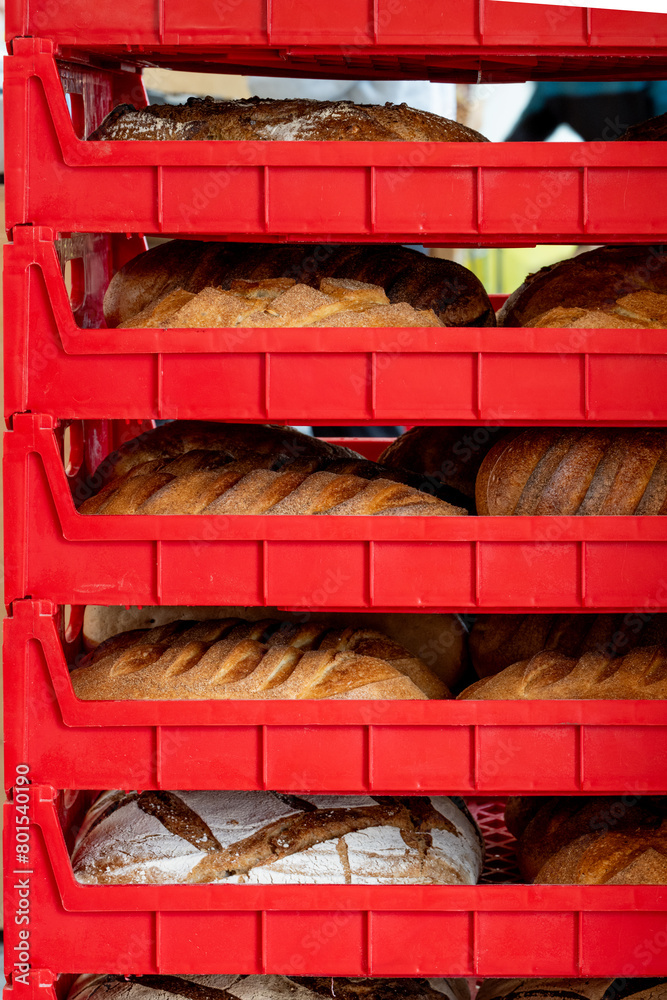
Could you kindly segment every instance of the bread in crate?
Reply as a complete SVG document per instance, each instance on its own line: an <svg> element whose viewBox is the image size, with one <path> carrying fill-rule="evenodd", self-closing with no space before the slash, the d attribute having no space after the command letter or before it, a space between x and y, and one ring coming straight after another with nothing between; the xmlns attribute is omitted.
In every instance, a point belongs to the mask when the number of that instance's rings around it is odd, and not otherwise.
<svg viewBox="0 0 667 1000"><path fill-rule="evenodd" d="M505 815L507 827L517 840L516 852L520 871L527 881L538 883L591 884L667 884L667 797L645 797L629 794L624 796L583 798L554 797L550 798L516 797L508 800Z"/></svg>
<svg viewBox="0 0 667 1000"><path fill-rule="evenodd" d="M109 327L126 326L186 327L281 326L494 326L496 316L481 282L470 270L454 262L431 257L406 247L387 245L240 244L176 240L156 246L132 259L113 276L104 298L104 316Z"/></svg>
<svg viewBox="0 0 667 1000"><path fill-rule="evenodd" d="M450 697L447 687L416 657L377 630L354 628L333 629L313 624L297 624L268 620L249 622L230 618L200 622L178 621L148 629L119 633L96 647L70 675L76 697L91 700L158 699L418 699Z"/></svg>
<svg viewBox="0 0 667 1000"><path fill-rule="evenodd" d="M85 817L72 854L72 865L77 881L90 884L318 883L323 884L476 884L483 864L483 845L480 832L469 814L447 797L300 796L273 792L157 791L132 792L110 791L100 794Z"/></svg>
<svg viewBox="0 0 667 1000"><path fill-rule="evenodd" d="M210 97L191 97L182 105L160 104L138 109L129 104L118 105L90 135L88 140L207 140L342 141L477 142L488 142L478 131L432 113L412 108L405 104L361 105L348 101L322 101L299 98L280 100L256 97L218 102Z"/></svg>
<svg viewBox="0 0 667 1000"><path fill-rule="evenodd" d="M667 979L658 980L651 978L630 978L626 977L620 978L580 979L487 979L483 981L477 994L477 1000L667 1000Z"/></svg>
<svg viewBox="0 0 667 1000"><path fill-rule="evenodd" d="M525 281L507 300L498 313L498 324L505 326L569 328L667 328L667 250L662 246L609 246L596 249L546 267L527 277Z"/></svg>

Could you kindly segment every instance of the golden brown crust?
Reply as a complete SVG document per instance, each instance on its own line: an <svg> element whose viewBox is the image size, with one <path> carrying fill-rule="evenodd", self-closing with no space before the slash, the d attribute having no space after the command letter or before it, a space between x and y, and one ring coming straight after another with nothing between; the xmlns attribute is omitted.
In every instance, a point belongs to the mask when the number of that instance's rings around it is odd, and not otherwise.
<svg viewBox="0 0 667 1000"><path fill-rule="evenodd" d="M388 245L347 245L335 246L244 244L175 240L151 249L128 262L112 279L104 298L104 313L108 326L129 326L133 316L150 314L151 304L158 305L168 295L176 292L197 295L207 288L241 292L243 287L239 282L261 283L269 279L287 279L319 289L322 279L351 280L382 289L391 304L407 304L415 310L428 313L420 318L425 322L430 309L445 326L495 326L495 315L481 282L466 268L451 261L430 257L405 247ZM257 297L258 316L252 321L255 326L267 303L266 298ZM400 319L394 310L384 314L385 321ZM252 314L243 320L244 325L251 323ZM275 318L267 314L265 318L273 324ZM164 322L163 310L160 314L160 323Z"/></svg>
<svg viewBox="0 0 667 1000"><path fill-rule="evenodd" d="M318 101L299 98L282 100L253 97L241 100L215 101L210 97L191 98L183 105L152 105L139 110L128 104L116 107L90 136L88 140L160 140L176 138L202 140L302 140L353 141L486 142L486 138L474 130L437 115L411 108L405 104L359 105L349 101Z"/></svg>
<svg viewBox="0 0 667 1000"><path fill-rule="evenodd" d="M525 281L508 299L498 314L498 324L505 326L552 326L557 324L565 327L642 326L664 328L667 322L667 252L664 247L637 246L621 247L612 246L596 249L547 267L527 277ZM609 322L605 322L605 314L609 314Z"/></svg>
<svg viewBox="0 0 667 1000"><path fill-rule="evenodd" d="M577 659L557 652L543 651L526 660L512 664L497 674L480 679L464 690L458 697L463 700L479 699L484 700L581 699L667 699L667 646L637 649L621 657L611 658L601 653L590 652Z"/></svg>
<svg viewBox="0 0 667 1000"><path fill-rule="evenodd" d="M481 515L626 515L637 514L658 515L667 512L667 432L663 429L587 429L533 428L500 441L489 451L479 470L476 486L477 513Z"/></svg>
<svg viewBox="0 0 667 1000"><path fill-rule="evenodd" d="M524 800L510 801L506 818L517 838L517 857L520 869L526 879L538 883L589 884L664 884L667 879L667 800L663 797L650 798L628 795L616 797L536 799L524 806Z"/></svg>

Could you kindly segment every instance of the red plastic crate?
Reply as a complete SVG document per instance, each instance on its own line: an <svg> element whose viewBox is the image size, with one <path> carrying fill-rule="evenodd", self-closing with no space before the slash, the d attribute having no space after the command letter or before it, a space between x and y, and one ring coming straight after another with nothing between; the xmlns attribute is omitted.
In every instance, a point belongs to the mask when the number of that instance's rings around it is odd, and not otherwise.
<svg viewBox="0 0 667 1000"><path fill-rule="evenodd" d="M663 609L667 607L667 517L407 517L403 518L300 516L87 516L76 513L51 416L19 413L5 437L5 491L6 603L25 597L47 598L59 604L152 604L290 606L303 608L399 610L552 610L557 611Z"/></svg>
<svg viewBox="0 0 667 1000"><path fill-rule="evenodd" d="M14 785L17 765L28 764L33 783L82 790L92 786L152 788L219 788L221 777L234 789L280 789L314 793L433 794L510 794L518 789L539 794L615 793L622 789L657 794L667 790L667 720L663 703L646 701L432 702L260 702L80 701L73 693L66 661L75 662L77 646L64 648L59 635L60 611L47 601L16 601L4 626L5 702L5 788Z"/></svg>
<svg viewBox="0 0 667 1000"><path fill-rule="evenodd" d="M36 969L116 973L253 973L402 976L577 976L626 975L630 965L634 975L667 975L667 951L646 945L661 940L667 924L667 886L541 886L485 883L476 886L208 885L81 886L73 878L57 807L64 807L66 827L77 820L77 803L70 792L60 799L50 787L33 785L14 793L28 798L29 865L16 862L16 813L14 804L5 805L6 921L5 956L10 964L19 928L12 918L20 909L18 879L28 880L31 927L31 965ZM508 835L502 828L499 807L476 809L492 853L500 855L501 869L506 866ZM504 876L491 873L491 882Z"/></svg>
<svg viewBox="0 0 667 1000"><path fill-rule="evenodd" d="M87 142L81 138L118 102L130 99L137 105L145 100L139 75L61 63L61 75L49 41L22 38L14 43L15 55L6 59L4 85L7 131L13 138L6 151L6 225L9 230L20 224L44 225L58 231L131 232L200 235L234 240L299 241L429 242L444 245L533 245L539 243L653 242L667 231L667 177L663 143L563 143L245 142ZM73 122L65 96L70 94Z"/></svg>
<svg viewBox="0 0 667 1000"><path fill-rule="evenodd" d="M341 425L355 423L402 424L556 424L667 425L667 331L458 328L434 329L105 330L101 298L115 267L144 248L143 241L102 234L55 240L53 231L21 225L13 230L14 242L4 250L5 312L13 317L5 332L5 415L31 410L62 418L184 418ZM71 258L73 283L70 301L61 270Z"/></svg>
<svg viewBox="0 0 667 1000"><path fill-rule="evenodd" d="M7 41L26 35L48 37L66 52L71 47L96 51L105 56L201 69L206 63L229 72L244 72L396 79L404 77L490 81L566 78L611 78L662 75L667 54L667 27L665 15L517 4L510 7L495 0L460 0L456 3L423 0L415 17L414 5L401 0L339 0L335 9L301 0L228 0L214 4L201 0L128 0L96 10L85 0L71 0L66 5L14 0L7 5L6 24Z"/></svg>

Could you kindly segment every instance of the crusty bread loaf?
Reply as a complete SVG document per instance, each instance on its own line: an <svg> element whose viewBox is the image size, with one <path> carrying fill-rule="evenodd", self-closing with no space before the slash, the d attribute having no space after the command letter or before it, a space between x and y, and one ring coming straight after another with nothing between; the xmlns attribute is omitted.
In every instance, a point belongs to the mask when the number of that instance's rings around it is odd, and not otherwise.
<svg viewBox="0 0 667 1000"><path fill-rule="evenodd" d="M667 140L667 113L630 126L617 141L663 141Z"/></svg>
<svg viewBox="0 0 667 1000"><path fill-rule="evenodd" d="M95 648L70 675L76 696L88 700L187 699L415 699L451 697L447 687L416 657L378 631L358 628L332 629L312 624L299 625L267 619L252 623L236 618L202 621L179 621L149 629L120 633Z"/></svg>
<svg viewBox="0 0 667 1000"><path fill-rule="evenodd" d="M658 515L667 513L667 429L533 428L505 436L489 451L479 470L476 486L476 507L478 515Z"/></svg>
<svg viewBox="0 0 667 1000"><path fill-rule="evenodd" d="M159 975L142 976L88 975L79 977L72 986L66 1000L170 1000L175 997L187 1000L287 1000L396 1000L470 1000L470 992L466 980L429 979L400 979L286 976L272 975ZM603 1000L592 996L589 1000Z"/></svg>
<svg viewBox="0 0 667 1000"><path fill-rule="evenodd" d="M592 699L667 699L667 645L634 650L624 656L611 658L600 653L590 652L577 659L546 650L507 667L498 674L480 679L464 690L458 697L463 700Z"/></svg>
<svg viewBox="0 0 667 1000"><path fill-rule="evenodd" d="M209 328L230 327L261 328L331 327L342 328L365 327L439 327L443 325L432 310L417 310L405 302L391 304L381 286L344 278L322 278L317 289L293 279L267 278L259 281L235 279L230 290L207 286L196 294L177 289L149 303L136 315L119 324L119 328Z"/></svg>
<svg viewBox="0 0 667 1000"><path fill-rule="evenodd" d="M520 615L479 615L469 633L469 648L472 665L479 678L496 674L513 664L526 660L544 651L556 652L568 657L580 658L586 652L596 652L609 657L622 656L636 648L662 644L667 646L667 615L639 611L626 614L581 614L559 615L528 614Z"/></svg>
<svg viewBox="0 0 667 1000"><path fill-rule="evenodd" d="M546 267L527 277L525 281L507 300L498 314L498 322L503 326L614 327L667 327L667 249L659 246L610 246L596 249Z"/></svg>
<svg viewBox="0 0 667 1000"><path fill-rule="evenodd" d="M359 105L349 101L322 101L299 98L279 100L255 97L218 102L209 97L201 98L191 97L182 105L160 104L138 109L128 104L117 106L90 136L88 140L269 140L292 141L307 140L454 142L486 142L486 138L474 130L437 115L402 105Z"/></svg>
<svg viewBox="0 0 667 1000"><path fill-rule="evenodd" d="M508 800L505 818L508 828L517 838L517 855L520 871L527 880L537 883L590 884L667 884L667 798L627 795L617 797L571 798L567 797L516 799Z"/></svg>
<svg viewBox="0 0 667 1000"><path fill-rule="evenodd" d="M406 303L415 310L431 310L445 326L495 326L495 314L482 284L471 271L452 261L430 257L402 246L384 245L240 244L175 240L160 245L132 259L114 275L105 294L104 310L107 326L114 327L125 324L148 308L157 309L160 305L171 316L173 304L188 309L188 294L195 296L207 289L239 292L248 289L247 282L261 284L267 280L284 279L320 289L322 279L344 279L380 287L391 304ZM165 317L159 310L155 321L160 326ZM324 294L331 295L332 286L324 285ZM332 321L323 320L322 325L332 325ZM385 305L385 318L391 318ZM178 297L167 302L170 294Z"/></svg>
<svg viewBox="0 0 667 1000"><path fill-rule="evenodd" d="M458 616L445 614L371 613L291 612L272 607L194 607L152 606L137 608L92 605L85 608L83 624L83 647L88 651L95 649L104 641L122 632L168 624L175 621L204 621L214 618L239 618L246 621L257 621L267 618L277 621L340 630L344 629L377 630L420 660L450 689L459 686L466 665L465 628Z"/></svg>
<svg viewBox="0 0 667 1000"><path fill-rule="evenodd" d="M476 1000L667 1000L667 979L660 980L643 978L632 979L627 977L616 979L513 979L488 979L483 981L477 995Z"/></svg>
<svg viewBox="0 0 667 1000"><path fill-rule="evenodd" d="M481 837L474 823L447 797L376 798L365 796L299 796L272 792L160 791L129 792L103 792L87 813L71 857L75 877L81 883L230 883L475 884L480 876L483 857Z"/></svg>
<svg viewBox="0 0 667 1000"><path fill-rule="evenodd" d="M433 485L442 482L456 489L474 501L476 477L483 459L494 444L506 433L507 429L500 426L481 426L477 427L413 427L390 444L380 456L379 463L391 469L404 469L424 476L427 482L432 481Z"/></svg>

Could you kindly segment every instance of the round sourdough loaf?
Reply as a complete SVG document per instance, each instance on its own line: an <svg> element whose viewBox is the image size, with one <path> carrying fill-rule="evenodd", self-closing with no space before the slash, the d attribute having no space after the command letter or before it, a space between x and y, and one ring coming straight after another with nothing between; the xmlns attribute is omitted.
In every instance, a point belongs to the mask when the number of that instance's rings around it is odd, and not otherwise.
<svg viewBox="0 0 667 1000"><path fill-rule="evenodd" d="M72 855L73 871L78 882L105 884L161 883L201 883L440 884L475 884L480 876L483 857L482 838L473 820L447 797L300 796L270 792L162 791L129 792L111 791L102 793L86 815Z"/></svg>
<svg viewBox="0 0 667 1000"><path fill-rule="evenodd" d="M667 429L563 428L547 427L524 430L506 435L488 453L481 465L476 481L476 506L478 515L658 515L667 513Z"/></svg>
<svg viewBox="0 0 667 1000"><path fill-rule="evenodd" d="M73 984L66 1000L171 1000L176 997L186 1000L297 1000L388 1000L470 1000L470 992L466 980L319 977L264 975L191 975L179 976L158 974L143 976L87 975L79 977Z"/></svg>
<svg viewBox="0 0 667 1000"><path fill-rule="evenodd" d="M667 979L627 978L615 979L511 979L488 979L483 982L477 994L477 1000L667 1000Z"/></svg>
<svg viewBox="0 0 667 1000"><path fill-rule="evenodd" d="M592 797L512 798L508 800L505 816L507 826L517 839L517 859L521 873L530 882L550 884L667 884L667 797L644 797L628 794L615 797Z"/></svg>

